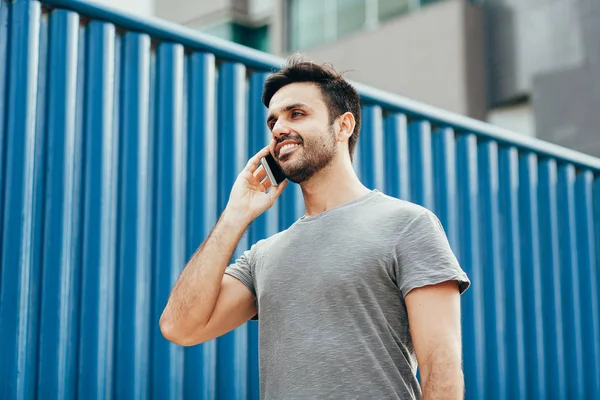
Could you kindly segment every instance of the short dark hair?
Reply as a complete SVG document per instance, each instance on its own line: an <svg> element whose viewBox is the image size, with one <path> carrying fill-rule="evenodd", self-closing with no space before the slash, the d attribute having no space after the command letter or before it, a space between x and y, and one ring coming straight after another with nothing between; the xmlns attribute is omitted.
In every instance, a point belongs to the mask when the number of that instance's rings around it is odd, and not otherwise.
<svg viewBox="0 0 600 400"><path fill-rule="evenodd" d="M319 87L329 111L329 123L332 124L336 118L348 111L354 115L355 121L355 127L348 143L349 153L352 161L354 150L360 133L361 112L360 97L356 89L345 80L332 66L325 64L319 64L305 60L301 56L296 55L289 58L283 68L268 77L265 83L262 98L263 103L267 108L275 93L282 88L290 84L302 82L313 83Z"/></svg>

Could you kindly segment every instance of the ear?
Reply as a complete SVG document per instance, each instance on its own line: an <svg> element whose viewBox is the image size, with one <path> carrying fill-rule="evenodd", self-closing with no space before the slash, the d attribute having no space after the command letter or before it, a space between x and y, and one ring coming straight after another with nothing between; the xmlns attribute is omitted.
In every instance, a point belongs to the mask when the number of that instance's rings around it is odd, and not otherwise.
<svg viewBox="0 0 600 400"><path fill-rule="evenodd" d="M351 112L347 112L338 117L338 124L339 130L337 134L337 140L341 142L348 141L352 135L354 130L355 124L355 120L354 116Z"/></svg>

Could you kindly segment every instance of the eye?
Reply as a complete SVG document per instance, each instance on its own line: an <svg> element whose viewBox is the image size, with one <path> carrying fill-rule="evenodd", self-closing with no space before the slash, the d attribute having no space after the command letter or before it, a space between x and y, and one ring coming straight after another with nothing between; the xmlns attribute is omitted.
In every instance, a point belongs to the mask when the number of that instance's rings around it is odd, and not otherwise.
<svg viewBox="0 0 600 400"><path fill-rule="evenodd" d="M294 118L299 117L303 115L303 113L299 111L293 111L291 115L293 119Z"/></svg>

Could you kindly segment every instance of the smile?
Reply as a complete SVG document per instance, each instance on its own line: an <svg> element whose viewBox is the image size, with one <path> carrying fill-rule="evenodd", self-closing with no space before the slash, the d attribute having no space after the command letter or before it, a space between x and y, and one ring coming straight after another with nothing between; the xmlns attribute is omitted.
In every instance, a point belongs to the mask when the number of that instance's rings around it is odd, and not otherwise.
<svg viewBox="0 0 600 400"><path fill-rule="evenodd" d="M282 146L279 151L279 157L292 153L298 146L299 148L299 144L287 144L283 146Z"/></svg>

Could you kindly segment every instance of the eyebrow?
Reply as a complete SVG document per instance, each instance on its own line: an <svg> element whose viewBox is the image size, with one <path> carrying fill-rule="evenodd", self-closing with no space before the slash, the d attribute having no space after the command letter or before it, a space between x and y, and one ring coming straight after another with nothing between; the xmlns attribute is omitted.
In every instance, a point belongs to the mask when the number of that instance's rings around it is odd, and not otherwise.
<svg viewBox="0 0 600 400"><path fill-rule="evenodd" d="M309 107L305 104L301 103L295 103L285 107L282 111L285 112L291 111L292 109L299 108L307 108ZM275 120L275 116L273 114L269 114L268 118L267 119L267 127L274 118Z"/></svg>

